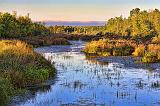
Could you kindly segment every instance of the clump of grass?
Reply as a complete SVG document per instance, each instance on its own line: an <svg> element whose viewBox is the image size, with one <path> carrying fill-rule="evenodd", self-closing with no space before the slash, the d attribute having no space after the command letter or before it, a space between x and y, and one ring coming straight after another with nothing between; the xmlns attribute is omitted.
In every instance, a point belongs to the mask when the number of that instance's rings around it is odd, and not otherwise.
<svg viewBox="0 0 160 106"><path fill-rule="evenodd" d="M33 51L32 47L31 47L24 42L17 40L1 40L0 43L0 78L5 79L7 79L11 85L13 85L14 88L24 88L31 85L40 83L48 79L54 75L55 73L55 68L51 65L49 61L48 61L43 57L39 54ZM4 95L8 95L9 91L4 91L2 90L4 92L2 92L4 96L3 98L7 100L5 101L8 101L8 97ZM3 86L2 82L1 84L0 82L0 87L1 87ZM9 84L8 85L5 84L7 87ZM1 90L2 88L0 88ZM7 92L7 94L5 93Z"/></svg>
<svg viewBox="0 0 160 106"><path fill-rule="evenodd" d="M32 67L25 70L25 72L24 77L25 75L27 85L28 85L41 82L48 79L49 77L49 73L47 69L37 69Z"/></svg>
<svg viewBox="0 0 160 106"><path fill-rule="evenodd" d="M133 44L126 40L125 41L121 40L111 40L105 39L101 39L97 41L92 41L87 44L84 50L85 53L89 54L93 54L103 56L124 56L131 55L133 53L135 44Z"/></svg>
<svg viewBox="0 0 160 106"><path fill-rule="evenodd" d="M160 45L158 44L150 44L147 46L147 50L142 59L142 62L148 63L159 62L160 62Z"/></svg>

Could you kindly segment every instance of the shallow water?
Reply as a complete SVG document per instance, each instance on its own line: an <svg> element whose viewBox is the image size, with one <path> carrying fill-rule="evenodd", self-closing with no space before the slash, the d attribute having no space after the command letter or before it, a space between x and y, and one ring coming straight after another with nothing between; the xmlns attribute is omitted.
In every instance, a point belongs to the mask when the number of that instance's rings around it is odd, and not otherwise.
<svg viewBox="0 0 160 106"><path fill-rule="evenodd" d="M99 61L95 59L90 58L86 58L84 54L80 52L84 45L84 42L78 42L71 42L74 44L70 46L56 46L44 47L35 49L36 52L42 53L43 56L55 64L57 70L57 74L55 79L54 77L54 83L39 90L40 89L33 90L31 91L33 95L32 97L24 101L22 101L14 105L31 106L160 106L160 75L159 71L150 71L144 68L138 67L126 67L123 62ZM160 68L157 66L155 70L159 70Z"/></svg>

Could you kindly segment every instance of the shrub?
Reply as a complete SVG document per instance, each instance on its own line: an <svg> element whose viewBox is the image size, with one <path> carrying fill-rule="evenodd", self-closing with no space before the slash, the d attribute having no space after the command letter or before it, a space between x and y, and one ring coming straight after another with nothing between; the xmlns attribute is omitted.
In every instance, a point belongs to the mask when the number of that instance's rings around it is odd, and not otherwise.
<svg viewBox="0 0 160 106"><path fill-rule="evenodd" d="M151 44L149 45L148 46L148 51L156 54L160 52L160 45L158 44Z"/></svg>
<svg viewBox="0 0 160 106"><path fill-rule="evenodd" d="M56 36L57 37L51 36L36 36L32 37L24 37L20 39L28 43L29 44L33 45L35 47L41 46L52 45L70 45L70 42L66 39L65 38Z"/></svg>
<svg viewBox="0 0 160 106"><path fill-rule="evenodd" d="M49 78L49 74L47 69L36 69L36 66L35 68L31 67L33 68L26 69L25 73L24 74L24 75L27 85L30 85L42 82L45 80L47 80Z"/></svg>
<svg viewBox="0 0 160 106"><path fill-rule="evenodd" d="M150 63L151 62L160 62L160 45L158 44L150 44L146 47L146 51L145 51L145 46L142 44L141 44L137 46L137 43L135 41L131 40L111 40L105 39L101 39L97 41L92 41L86 44L85 49L84 47L84 52L87 54L93 54L101 56L129 56L131 55L144 57L142 58L142 62ZM148 52L146 53L144 52Z"/></svg>
<svg viewBox="0 0 160 106"><path fill-rule="evenodd" d="M113 51L113 56L121 56L122 55L122 51L121 48L114 48Z"/></svg>
<svg viewBox="0 0 160 106"><path fill-rule="evenodd" d="M145 48L143 45L139 45L135 50L133 53L133 56L144 56Z"/></svg>
<svg viewBox="0 0 160 106"><path fill-rule="evenodd" d="M111 56L109 55L118 56L124 56L131 55L133 53L134 49L134 47L135 45L131 43L131 40L130 42L121 40L111 40L105 39L101 39L97 41L92 41L86 44L84 51L85 53L90 54L96 54L102 56Z"/></svg>
<svg viewBox="0 0 160 106"><path fill-rule="evenodd" d="M52 45L69 45L70 44L67 39L63 38L53 38L52 41Z"/></svg>
<svg viewBox="0 0 160 106"><path fill-rule="evenodd" d="M112 55L108 52L98 52L97 54L101 56L110 56Z"/></svg>
<svg viewBox="0 0 160 106"><path fill-rule="evenodd" d="M153 63L158 61L157 56L157 55L150 52L147 53L146 52L143 58L142 57L142 62L147 63Z"/></svg>
<svg viewBox="0 0 160 106"><path fill-rule="evenodd" d="M156 37L154 37L152 41L152 43L155 43L160 44L160 36Z"/></svg>
<svg viewBox="0 0 160 106"><path fill-rule="evenodd" d="M160 61L160 52L158 52L157 57L159 63Z"/></svg>
<svg viewBox="0 0 160 106"><path fill-rule="evenodd" d="M127 56L132 54L134 50L134 48L132 46L128 45L122 45L124 46L116 47L113 49L113 56Z"/></svg>
<svg viewBox="0 0 160 106"><path fill-rule="evenodd" d="M134 47L130 46L131 45L127 45L122 48L123 50L121 51L125 51L121 53L123 53L123 57L124 56L132 55L132 54L134 51Z"/></svg>
<svg viewBox="0 0 160 106"><path fill-rule="evenodd" d="M90 54L97 54L100 50L100 49L104 44L105 46L105 42L101 40L99 41L94 41L87 43L85 47L84 52Z"/></svg>

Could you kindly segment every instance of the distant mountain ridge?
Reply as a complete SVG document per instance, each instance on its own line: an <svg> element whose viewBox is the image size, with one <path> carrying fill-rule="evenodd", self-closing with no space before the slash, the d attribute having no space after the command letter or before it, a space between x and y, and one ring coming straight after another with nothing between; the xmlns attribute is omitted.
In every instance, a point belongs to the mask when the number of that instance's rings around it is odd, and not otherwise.
<svg viewBox="0 0 160 106"><path fill-rule="evenodd" d="M61 26L101 26L105 25L105 21L89 21L85 22L81 21L44 21L45 25L48 26L52 26L56 25Z"/></svg>

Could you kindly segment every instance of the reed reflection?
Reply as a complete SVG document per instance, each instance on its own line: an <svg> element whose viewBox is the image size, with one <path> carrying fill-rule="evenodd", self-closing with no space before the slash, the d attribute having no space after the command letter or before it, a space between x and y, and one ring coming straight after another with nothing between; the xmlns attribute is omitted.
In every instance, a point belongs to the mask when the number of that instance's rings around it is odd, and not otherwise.
<svg viewBox="0 0 160 106"><path fill-rule="evenodd" d="M51 84L47 92L42 90L42 92L37 92L35 98L30 100L33 102L27 102L23 104L34 106L38 104L46 104L52 106L110 106L138 106L142 105L151 106L157 106L160 102L160 75L159 71L153 71L147 70L141 66L141 68L126 66L125 59L121 59L120 57L116 58L119 61L104 61L98 57L88 57L81 53L77 45L76 46L72 45L72 51L57 52L53 52L43 53L43 56L54 64L57 70L56 84ZM121 62L121 60L124 60L125 62ZM127 63L127 64L135 64L133 63ZM108 58L111 60L113 57Z"/></svg>

